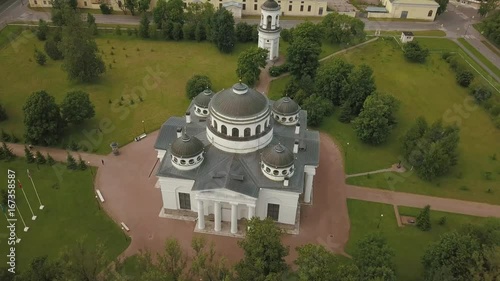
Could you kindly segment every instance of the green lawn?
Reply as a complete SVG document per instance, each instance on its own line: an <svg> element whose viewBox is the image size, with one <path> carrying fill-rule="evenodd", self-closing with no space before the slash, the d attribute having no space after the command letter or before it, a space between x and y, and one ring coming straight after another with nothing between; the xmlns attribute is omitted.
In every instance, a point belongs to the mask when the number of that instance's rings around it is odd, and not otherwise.
<svg viewBox="0 0 500 281"><path fill-rule="evenodd" d="M430 243L437 241L442 234L457 228L464 224L470 223L477 224L484 223L487 219L483 218L439 212L431 210L431 215L432 229L428 232L423 232L413 226L398 227L394 211L393 206L389 205L355 200L348 200L348 205L349 215L351 223L350 236L346 249L347 253L352 253L357 241L369 233L379 231L387 238L389 245L395 250L395 256L394 260L397 270L398 280L413 281L417 281L422 280L423 268L421 264L421 257ZM399 207L400 215L417 216L419 209L404 207ZM440 226L437 222L442 216L446 216L447 220L446 225ZM381 214L385 215L381 220ZM380 221L379 229L377 228Z"/></svg>
<svg viewBox="0 0 500 281"><path fill-rule="evenodd" d="M459 38L458 41L468 50L474 55L488 68L495 73L495 75L499 76L500 78L500 69L496 66L489 60L485 57L475 48L463 38Z"/></svg>
<svg viewBox="0 0 500 281"><path fill-rule="evenodd" d="M0 182L7 183L7 168L16 171L16 179L20 181L37 218L35 222L31 220L31 214L21 190L16 187L16 202L29 229L28 233L23 231L23 224L19 217L17 223L17 234L21 241L16 247L17 266L18 270L26 269L32 259L38 256L47 255L52 259L57 258L64 247L70 247L74 245L76 240L85 237L87 245L92 248L97 242L105 245L107 256L111 261L124 251L129 244L119 226L110 219L105 212L98 208L92 184L92 177L90 170L73 172L60 165L53 166L41 165L38 171L36 164L27 164L23 158L19 158L12 162L0 162L0 167L3 172L0 176ZM7 231L5 218L2 214L0 221L0 252L5 254L8 248L6 237ZM44 210L38 210L39 204L30 180L27 175L26 169L30 169L32 176L42 202L45 206ZM0 258L0 264L5 265L7 258L3 254ZM7 188L4 183L2 189Z"/></svg>
<svg viewBox="0 0 500 281"><path fill-rule="evenodd" d="M498 141L500 137L500 130L496 129L486 111L479 107L470 112L465 112L463 116L453 112L457 106L462 106L468 94L467 90L457 85L455 81L455 75L441 58L439 53L432 53L425 65L407 63L394 40L381 38L375 42L343 54L343 58L354 64L366 63L373 68L378 91L390 94L398 98L401 103L397 115L398 123L385 144L377 146L366 145L358 140L350 124L344 124L338 121L339 110L335 108L334 115L325 119L320 128L331 135L342 148L346 157L346 173L351 174L387 168L401 159L399 139L413 123L418 116L423 115L431 122L442 117L446 124L459 120L461 129L459 149L459 162L448 175L430 183L421 180L414 174L403 175L393 180L385 180L383 175L367 177L350 178L347 182L365 186L454 198L500 204L500 160L493 160L489 157L496 153L499 158ZM427 39L423 42L432 49L458 47L453 41L442 39ZM274 98L279 96L289 78L272 81L269 95ZM491 173L489 180L485 178L486 171ZM485 193L488 188L492 189L494 193Z"/></svg>

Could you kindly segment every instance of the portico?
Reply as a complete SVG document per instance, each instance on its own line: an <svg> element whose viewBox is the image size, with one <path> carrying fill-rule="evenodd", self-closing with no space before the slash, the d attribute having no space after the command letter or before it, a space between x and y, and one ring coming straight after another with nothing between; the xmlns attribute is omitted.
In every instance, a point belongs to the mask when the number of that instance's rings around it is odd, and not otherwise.
<svg viewBox="0 0 500 281"><path fill-rule="evenodd" d="M197 211L198 215L197 220L197 230L205 230L205 216L208 215L213 214L214 222L214 232L221 232L221 225L222 221L229 221L231 226L230 230L231 234L236 234L238 231L238 220L243 218L250 219L255 216L256 198L254 198L226 190L213 191L200 192L195 195L195 199L197 202ZM230 211L227 207L230 206Z"/></svg>

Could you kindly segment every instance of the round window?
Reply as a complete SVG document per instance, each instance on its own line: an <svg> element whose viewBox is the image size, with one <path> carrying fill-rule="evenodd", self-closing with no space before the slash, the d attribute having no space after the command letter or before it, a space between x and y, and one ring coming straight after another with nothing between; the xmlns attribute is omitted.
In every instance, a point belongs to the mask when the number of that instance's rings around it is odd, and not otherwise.
<svg viewBox="0 0 500 281"><path fill-rule="evenodd" d="M277 170L273 170L273 174L275 175L279 175L279 171Z"/></svg>
<svg viewBox="0 0 500 281"><path fill-rule="evenodd" d="M197 161L199 161L203 158L200 156L199 156L197 157Z"/></svg>
<svg viewBox="0 0 500 281"><path fill-rule="evenodd" d="M194 164L194 159L190 159L189 162L189 164L192 164L190 165Z"/></svg>
<svg viewBox="0 0 500 281"><path fill-rule="evenodd" d="M290 173L292 173L294 171L294 167L291 167L290 169Z"/></svg>
<svg viewBox="0 0 500 281"><path fill-rule="evenodd" d="M208 111L207 110L203 110L203 114L208 114Z"/></svg>
<svg viewBox="0 0 500 281"><path fill-rule="evenodd" d="M289 120L289 122L292 122L293 121L293 117L290 117Z"/></svg>
<svg viewBox="0 0 500 281"><path fill-rule="evenodd" d="M266 172L270 173L271 171L269 167L268 167L264 170L266 170Z"/></svg>
<svg viewBox="0 0 500 281"><path fill-rule="evenodd" d="M176 163L178 162L178 159L175 157L173 157L173 162Z"/></svg>
<svg viewBox="0 0 500 281"><path fill-rule="evenodd" d="M287 170L283 170L282 173L284 175L285 175L289 172Z"/></svg>
<svg viewBox="0 0 500 281"><path fill-rule="evenodd" d="M264 169L265 168L264 164L261 164L261 168Z"/></svg>
<svg viewBox="0 0 500 281"><path fill-rule="evenodd" d="M279 120L279 116L275 115L275 119L278 120Z"/></svg>
<svg viewBox="0 0 500 281"><path fill-rule="evenodd" d="M285 122L286 120L285 116L284 118L283 116L281 119L282 122Z"/></svg>
<svg viewBox="0 0 500 281"><path fill-rule="evenodd" d="M180 164L183 165L187 164L186 163L186 161L184 160L180 160Z"/></svg>
<svg viewBox="0 0 500 281"><path fill-rule="evenodd" d="M196 112L200 113L198 112L200 112L200 108L196 108Z"/></svg>

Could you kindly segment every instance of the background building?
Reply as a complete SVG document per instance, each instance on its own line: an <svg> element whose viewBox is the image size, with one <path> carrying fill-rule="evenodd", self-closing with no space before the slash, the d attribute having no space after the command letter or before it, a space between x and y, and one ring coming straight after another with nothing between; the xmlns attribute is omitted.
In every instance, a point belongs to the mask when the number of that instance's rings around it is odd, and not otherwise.
<svg viewBox="0 0 500 281"><path fill-rule="evenodd" d="M436 16L439 5L435 1L429 0L382 0L381 2L386 7L367 7L366 10L368 14L368 18L391 18L412 19L434 21Z"/></svg>

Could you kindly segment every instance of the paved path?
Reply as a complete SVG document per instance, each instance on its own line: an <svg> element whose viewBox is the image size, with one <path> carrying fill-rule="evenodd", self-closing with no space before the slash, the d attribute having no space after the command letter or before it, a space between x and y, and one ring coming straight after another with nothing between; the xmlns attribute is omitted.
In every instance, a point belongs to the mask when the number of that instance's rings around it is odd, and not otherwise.
<svg viewBox="0 0 500 281"><path fill-rule="evenodd" d="M494 205L483 203L474 202L452 199L435 197L422 195L398 192L376 189L354 186L350 185L346 185L347 193L347 198L356 199L366 201L376 202L401 206L406 206L420 208L430 205L432 210L434 210L482 217L495 217L500 218L500 205Z"/></svg>

